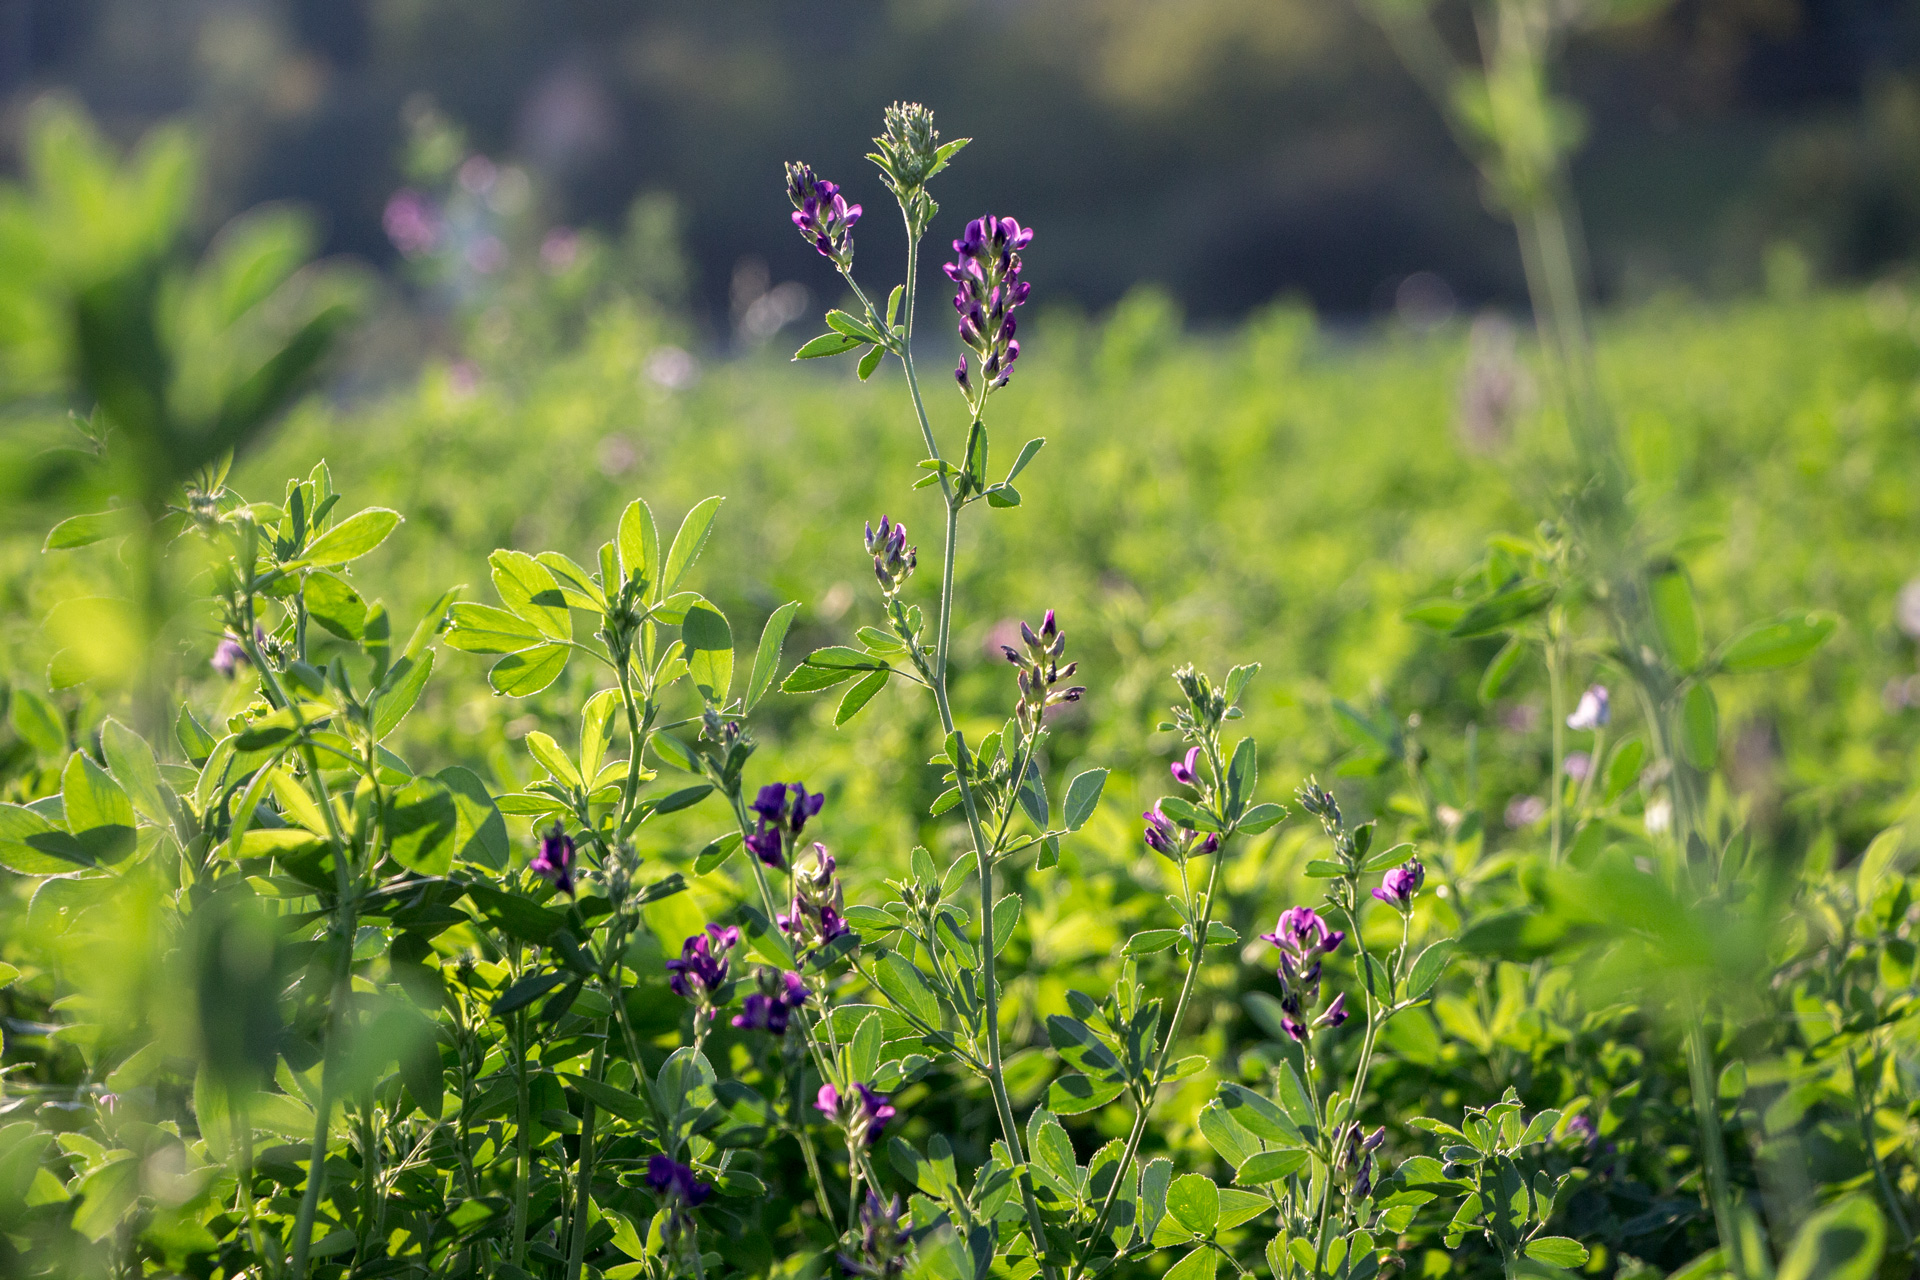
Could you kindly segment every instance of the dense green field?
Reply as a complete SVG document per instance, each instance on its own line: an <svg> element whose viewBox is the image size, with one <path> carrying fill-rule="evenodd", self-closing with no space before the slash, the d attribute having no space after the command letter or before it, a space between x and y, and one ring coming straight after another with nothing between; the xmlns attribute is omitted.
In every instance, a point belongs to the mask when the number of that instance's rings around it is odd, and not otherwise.
<svg viewBox="0 0 1920 1280"><path fill-rule="evenodd" d="M1491 700L1476 692L1500 636L1452 640L1406 617L1410 606L1480 584L1491 538L1528 535L1562 500L1566 433L1536 387L1492 431L1462 428L1461 384L1475 358L1466 325L1339 332L1284 306L1217 333L1194 334L1151 292L1096 320L1047 311L1024 329L1019 377L991 403L997 475L1022 440L1045 437L1012 510L970 513L960 546L952 670L956 722L977 743L1009 714L1013 676L998 651L1016 621L1056 610L1089 694L1054 713L1040 764L1056 799L1083 769L1112 769L1100 806L1048 870L1008 856L1019 921L1002 959L1008 1085L1018 1111L1061 1103L1046 1022L1119 978L1178 986L1174 952L1121 952L1141 930L1164 928L1185 873L1142 847L1138 814L1167 788L1173 667L1261 663L1238 727L1259 740L1259 799L1287 803L1310 774L1333 786L1350 825L1379 818L1375 848L1416 840L1436 882L1407 917L1415 942L1465 931L1463 950L1432 1000L1388 1023L1364 1118L1391 1127L1384 1164L1408 1169L1435 1144L1411 1116L1453 1121L1516 1087L1526 1107L1594 1117L1591 1145L1559 1128L1545 1162L1581 1174L1553 1229L1587 1242L1596 1275L1664 1276L1712 1246L1689 1083L1659 957L1678 954L1708 975L1732 1164L1782 1251L1808 1212L1795 1188L1884 1194L1888 1222L1915 1201L1910 844L1898 832L1856 861L1912 804L1920 621L1897 614L1900 589L1919 574L1920 310L1891 287L1709 305L1677 297L1604 318L1598 360L1631 464L1638 555L1689 574L1708 646L1783 611L1831 610L1840 628L1805 664L1715 678L1718 756L1704 823L1737 882L1710 905L1655 918L1653 801L1663 779L1625 767L1569 866L1547 865L1542 826L1512 802L1546 793L1554 764L1545 670L1528 656ZM559 550L588 565L634 497L650 502L665 535L708 494L727 498L690 583L728 616L743 671L766 615L798 600L786 661L883 621L860 527L890 514L938 565L939 491L908 492L923 453L900 380L758 354L699 360L679 324L629 299L565 312L503 307L480 323L471 361L430 364L411 385L310 399L241 456L228 484L269 503L324 458L345 511L391 506L407 521L349 572L361 595L386 601L401 638L449 585L490 604L489 552ZM168 901L190 935L200 884L8 875L0 954L20 975L6 990L9 1113L64 1134L51 1190L24 1164L0 1211L16 1250L42 1241L41 1272L160 1267L245 1269L237 1219L204 1198L235 1193L230 1174L170 1201L157 1173L111 1183L90 1123L134 1149L172 1142L214 1177L192 1019L166 998L180 937L153 906ZM828 699L774 693L754 711L754 780L800 778L829 799L816 831L835 848L850 903L877 905L921 843L964 884L965 826L934 816L942 735L929 700L900 682L842 728ZM1278 1080L1287 1057L1264 930L1283 907L1319 901L1327 837L1299 815L1229 846L1214 914L1234 936L1205 956L1179 1044L1196 1058L1140 1152L1229 1181L1247 1153L1201 1118L1223 1082ZM429 1153L441 1172L391 1184L394 1219L340 1192L320 1211L331 1262L372 1274L515 1274L499 1257L514 1174L502 1138L415 1112L388 1058L332 1131L342 1183L375 1151ZM56 509L21 498L1 542L0 678L10 690L0 800L38 803L85 774L105 716L137 720L152 689L46 685L63 603L126 590L130 542L42 552ZM580 707L608 678L584 661L532 698L495 697L480 658L443 644L421 701L387 743L416 775L466 765L499 797L537 780L530 732L574 744ZM684 871L692 889L648 904L612 972L641 1041L622 1081L656 1071L690 1026L659 965L685 938L752 898L744 856L697 875L693 855L732 820L706 802L642 825L633 841L649 872ZM728 1272L814 1276L833 1237L808 1197L793 1115L747 1158L772 1190L706 1219ZM586 1040L611 1035L604 998L557 1011L568 1034L537 1072L543 1114L532 1224L558 1247L572 1133L596 1113L560 1083L585 1070ZM219 618L186 604L152 648L168 715L181 700L209 726L265 710L259 683L212 673ZM395 999L407 964L471 983L477 956L521 955L475 917L383 952L386 924L361 926L348 990ZM943 1134L973 1169L998 1133L986 1087L951 1064L897 1086L898 1132L918 1147ZM675 1265L672 1249L631 1255L655 1205L631 1180L599 1189L590 1267L612 1277ZM313 894L264 857L219 872L274 902L289 966L309 960L323 927ZM1409 1275L1495 1274L1499 1264L1477 1236L1451 1246L1432 1211L1398 1232ZM507 1068L457 1049L488 1024L489 987L440 1031L451 1118ZM1583 632L1565 687L1614 682L1619 734L1642 720L1605 644ZM304 1146L263 1151L259 1212L290 1217ZM721 1028L706 1049L723 1072L775 1086L752 1036ZM1069 1157L1128 1131L1119 1103L1068 1115ZM528 865L532 825L515 816L503 885L561 905ZM1259 1269L1269 1232L1222 1227L1223 1254ZM943 384L932 409L945 454L958 455L966 427ZM181 601L212 584L212 564L181 555L173 577ZM0 1163L41 1151L30 1125L0 1131ZM316 1089L288 1047L273 1099ZM1391 951L1400 917L1371 907L1364 942ZM140 1120L87 1120L106 1081ZM35 385L17 396L18 415L44 422L59 396ZM1841 1087L1861 1045L1878 1072L1864 1095ZM318 1035L312 984L289 1035ZM313 663L360 648L313 632ZM1360 1046L1329 1035L1329 1063L1348 1071ZM841 974L836 999L874 997L860 976ZM945 369L944 315L921 359ZM683 684L666 701L673 719L699 710ZM904 598L925 604L936 584L925 566ZM640 1122L607 1149L639 1159ZM458 1203L465 1237L434 1234ZM128 1067L149 1026L160 1048Z"/></svg>

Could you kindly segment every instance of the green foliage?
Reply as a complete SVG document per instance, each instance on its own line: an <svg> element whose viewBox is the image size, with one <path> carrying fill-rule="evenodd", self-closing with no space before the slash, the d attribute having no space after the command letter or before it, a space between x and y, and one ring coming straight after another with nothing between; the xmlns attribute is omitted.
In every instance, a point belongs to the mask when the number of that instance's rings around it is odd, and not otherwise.
<svg viewBox="0 0 1920 1280"><path fill-rule="evenodd" d="M868 1243L863 1191L902 1195L921 1275L1386 1275L1902 1275L1913 1266L1915 1027L1910 753L1913 638L1885 621L1910 567L1915 491L1889 477L1912 428L1914 344L1846 296L1712 313L1673 305L1613 320L1602 352L1660 540L1639 547L1650 612L1644 651L1619 644L1578 528L1530 519L1510 476L1560 475L1554 424L1523 421L1492 459L1455 447L1446 418L1459 335L1341 347L1286 310L1203 342L1142 294L1100 326L1053 316L995 409L994 432L1029 443L997 486L973 400L936 422L967 464L926 467L898 394L746 360L676 390L647 379L645 353L668 333L627 304L608 305L581 351L340 407L313 406L232 474L172 475L161 522L44 520L8 541L7 726L0 734L0 998L9 1017L0 1168L0 1258L21 1274L766 1275ZM907 568L855 605L876 553L854 541L885 492L921 533L967 516L953 596ZM57 659L107 631L58 620L86 601L127 602L158 582L152 679L132 689ZM243 316L306 250L271 221L230 233L255 263L185 274L206 318ZM1265 932L1282 909L1312 907L1344 936L1276 977ZM822 1084L891 1095L879 1142L818 1106ZM802 776L830 800L803 824L764 816L764 784ZM698 940L731 955L731 970L674 992L664 962ZM1069 631L1090 695L1056 702L1040 650ZM606 440L637 444L660 512L687 512L667 544ZM75 390L110 458L141 405L98 394ZM694 1207L649 1173L655 1156L682 1163L713 1194ZM1720 1137L1734 1236L1719 1230L1704 1117ZM1610 716L1569 729L1577 689L1610 685ZM789 973L804 991L776 1039L766 1018ZM1151 804L1171 829L1146 851L1134 814ZM100 359L137 370L144 346L123 334ZM1058 609L1033 642L999 617ZM891 345L895 309L854 321ZM1552 819L1508 804L1546 791Z"/></svg>

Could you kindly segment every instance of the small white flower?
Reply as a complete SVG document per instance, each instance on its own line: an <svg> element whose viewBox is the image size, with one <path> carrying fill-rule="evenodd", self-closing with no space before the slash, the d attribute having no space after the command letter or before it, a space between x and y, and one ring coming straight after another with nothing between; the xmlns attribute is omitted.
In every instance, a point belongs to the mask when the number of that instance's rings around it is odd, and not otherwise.
<svg viewBox="0 0 1920 1280"><path fill-rule="evenodd" d="M1595 730L1610 724L1610 696L1605 686L1594 684L1583 693L1575 710L1567 719L1567 727L1577 730Z"/></svg>
<svg viewBox="0 0 1920 1280"><path fill-rule="evenodd" d="M1645 827L1649 834L1658 835L1666 833L1672 825L1672 806L1669 799L1663 797L1655 800L1647 806L1644 816Z"/></svg>

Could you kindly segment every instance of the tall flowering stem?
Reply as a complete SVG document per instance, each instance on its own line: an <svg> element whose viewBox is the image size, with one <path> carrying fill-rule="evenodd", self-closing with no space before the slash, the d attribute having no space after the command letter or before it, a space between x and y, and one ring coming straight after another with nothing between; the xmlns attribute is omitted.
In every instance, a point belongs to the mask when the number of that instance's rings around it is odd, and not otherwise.
<svg viewBox="0 0 1920 1280"><path fill-rule="evenodd" d="M977 325L982 341L1004 344L994 379L981 378L977 388L964 388L971 426L962 466L956 467L942 455L922 395L912 348L921 242L938 207L926 184L968 140L940 143L929 111L916 104L896 104L886 112L886 127L871 156L899 205L907 233L906 277L883 316L853 279L850 252L844 259L828 253L867 313L862 324L836 313L828 318L837 334L873 344L861 372L871 372L869 361L882 352L895 355L901 362L931 471L945 506L944 549L934 651L930 661L922 660L917 638L910 647L924 682L931 688L945 740L957 745L953 766L975 859L980 898L980 958L977 979L983 1005L986 1071L1002 1133L1017 1166L1023 1206L1035 1252L1047 1280L1057 1280L1031 1178L1025 1171L1024 1141L1004 1078L994 926L994 873L999 841L989 836L986 807L973 782L973 760L964 736L957 732L950 697L948 676L959 518L964 507L984 496L985 431L978 414L993 383L1004 384L1005 365L1010 359L1012 327L1005 325L1011 294L1002 294L1001 318L1005 339ZM1003 285L1018 284L1015 261L993 267ZM1012 235L1024 247L1033 234L1014 225ZM965 325L969 314L962 311L962 336L972 342ZM990 295L980 313L983 323L992 304ZM982 233L982 251L994 236Z"/></svg>

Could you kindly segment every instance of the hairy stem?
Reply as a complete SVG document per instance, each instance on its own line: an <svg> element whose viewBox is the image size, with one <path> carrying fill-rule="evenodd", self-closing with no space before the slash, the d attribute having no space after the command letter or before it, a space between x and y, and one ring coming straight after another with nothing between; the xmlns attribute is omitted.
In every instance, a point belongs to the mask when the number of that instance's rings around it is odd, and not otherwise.
<svg viewBox="0 0 1920 1280"><path fill-rule="evenodd" d="M1685 1042L1691 1092L1705 1158L1710 1200L1718 1233L1730 1268L1737 1280L1749 1280L1748 1262L1734 1215L1734 1198L1718 1110L1718 1090L1711 1049L1704 1025L1704 1012L1696 1001L1689 1001Z"/></svg>
<svg viewBox="0 0 1920 1280"><path fill-rule="evenodd" d="M326 1151L332 1105L333 1062L339 1020L348 1005L355 919L350 904L344 916L345 931L333 978L330 1011L323 1036L321 1083L316 1108L315 1130L310 1143L307 1181L294 1226L294 1246L290 1274L296 1280L303 1280L307 1276L313 1223L326 1178Z"/></svg>

